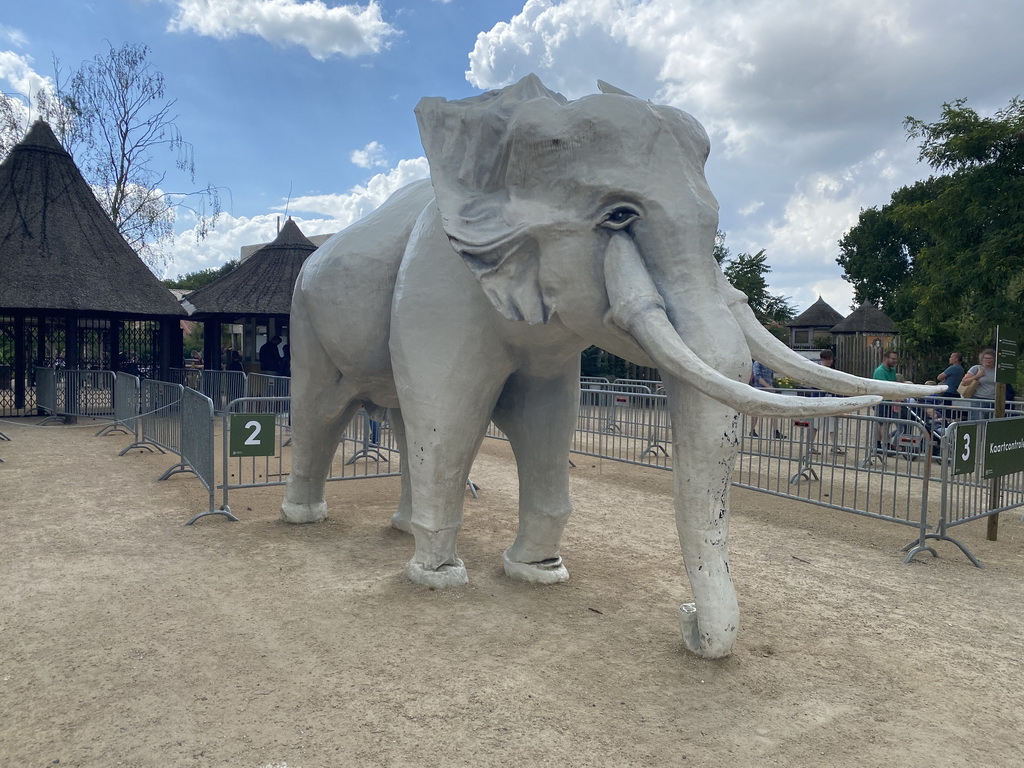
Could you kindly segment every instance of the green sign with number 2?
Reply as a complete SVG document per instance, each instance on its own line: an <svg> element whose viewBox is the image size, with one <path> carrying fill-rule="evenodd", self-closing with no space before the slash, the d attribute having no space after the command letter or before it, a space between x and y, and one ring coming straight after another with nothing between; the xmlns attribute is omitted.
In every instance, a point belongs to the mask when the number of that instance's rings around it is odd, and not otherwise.
<svg viewBox="0 0 1024 768"><path fill-rule="evenodd" d="M262 456L273 456L276 452L276 445L275 414L231 414L229 427L230 431L229 448L231 457Z"/></svg>
<svg viewBox="0 0 1024 768"><path fill-rule="evenodd" d="M978 425L961 425L957 427L954 455L953 470L954 475L973 473L976 467L977 439Z"/></svg>

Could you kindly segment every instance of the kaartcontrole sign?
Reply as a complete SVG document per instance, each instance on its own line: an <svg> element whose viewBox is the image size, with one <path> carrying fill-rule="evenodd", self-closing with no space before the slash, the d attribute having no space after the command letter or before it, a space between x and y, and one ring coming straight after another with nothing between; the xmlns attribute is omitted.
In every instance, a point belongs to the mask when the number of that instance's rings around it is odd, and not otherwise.
<svg viewBox="0 0 1024 768"><path fill-rule="evenodd" d="M986 427L984 477L991 478L1003 476L1024 470L1024 419L1020 418L1002 419L990 421Z"/></svg>

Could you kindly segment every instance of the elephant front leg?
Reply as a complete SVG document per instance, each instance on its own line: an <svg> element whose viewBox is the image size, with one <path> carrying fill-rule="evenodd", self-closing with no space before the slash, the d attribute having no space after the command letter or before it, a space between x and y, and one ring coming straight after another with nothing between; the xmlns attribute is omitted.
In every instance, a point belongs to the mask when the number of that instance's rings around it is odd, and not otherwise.
<svg viewBox="0 0 1024 768"><path fill-rule="evenodd" d="M686 570L694 596L694 603L680 606L680 624L684 645L696 655L706 658L722 658L731 654L739 628L739 608L728 561L729 499L733 466L738 450L738 413L682 384L666 382L672 416L676 522Z"/></svg>
<svg viewBox="0 0 1024 768"><path fill-rule="evenodd" d="M508 437L516 458L519 478L519 530L515 541L503 554L504 571L509 577L533 583L551 584L568 581L569 575L560 555L561 538L572 508L568 488L569 448L578 420L579 394L579 363L577 357L567 363L564 375L555 379L540 379L516 375L507 383L494 414L494 421Z"/></svg>

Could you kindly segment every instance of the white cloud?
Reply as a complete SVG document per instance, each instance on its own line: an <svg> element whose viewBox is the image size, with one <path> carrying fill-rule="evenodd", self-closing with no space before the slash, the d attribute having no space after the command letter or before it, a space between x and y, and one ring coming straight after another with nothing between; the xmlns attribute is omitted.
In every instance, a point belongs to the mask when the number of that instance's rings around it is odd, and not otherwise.
<svg viewBox="0 0 1024 768"><path fill-rule="evenodd" d="M10 99L16 118L26 131L30 121L39 116L39 108L38 95L41 90L53 91L53 79L38 74L33 68L33 58L8 51L0 51L0 82L6 83L0 90L8 94L16 94L23 98Z"/></svg>
<svg viewBox="0 0 1024 768"><path fill-rule="evenodd" d="M733 253L767 250L773 289L804 301L812 286L838 278L837 242L863 207L884 204L893 190L928 175L928 169L916 163L916 147L907 144L902 122L906 115L935 119L943 103L964 95L977 110L990 113L1020 91L1019 71L1024 70L1024 49L1018 39L1024 8L1011 0L991 0L970 9L958 0L908 0L896 4L883 0L779 0L773 3L742 0L713 4L698 0L528 0L519 13L479 34L470 56L466 80L480 88L498 88L532 72L571 99L594 92L596 78L604 79L640 97L671 104L694 114L706 126L714 144L708 174L722 207L722 225Z"/></svg>
<svg viewBox="0 0 1024 768"><path fill-rule="evenodd" d="M384 156L384 148L378 141L372 141L365 146L360 150L354 150L351 154L350 159L352 163L361 168L386 167L387 163Z"/></svg>
<svg viewBox="0 0 1024 768"><path fill-rule="evenodd" d="M379 3L372 0L365 6L351 5L329 7L319 0L300 2L293 0L177 0L177 12L168 25L169 31L190 32L219 39L227 39L241 34L257 36L273 44L281 46L296 45L305 47L315 59L324 60L339 54L348 57L376 53L386 46L389 37L400 34L397 29L383 20Z"/></svg>
<svg viewBox="0 0 1024 768"><path fill-rule="evenodd" d="M0 40L4 41L16 47L25 47L28 43L27 38L21 30L0 24Z"/></svg>
<svg viewBox="0 0 1024 768"><path fill-rule="evenodd" d="M379 207L393 192L409 183L430 176L426 158L401 160L391 171L373 176L366 184L354 187L348 193L303 196L277 206L276 211L304 212L308 216L292 215L293 219L306 236L338 232ZM238 258L241 246L271 241L276 234L279 216L276 212L249 217L234 217L224 214L213 232L197 243L194 227L177 234L173 248L173 264L167 274L176 275L219 266L229 260Z"/></svg>

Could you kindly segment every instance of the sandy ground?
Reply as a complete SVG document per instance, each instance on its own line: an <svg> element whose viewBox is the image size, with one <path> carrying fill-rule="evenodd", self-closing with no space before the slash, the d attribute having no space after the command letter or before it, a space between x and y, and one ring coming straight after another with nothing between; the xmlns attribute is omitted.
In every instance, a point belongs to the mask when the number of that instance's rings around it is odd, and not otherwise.
<svg viewBox="0 0 1024 768"><path fill-rule="evenodd" d="M514 536L516 484L507 445L488 440L473 471L481 499L468 499L459 550L471 574L469 588L429 591L401 575L412 541L387 525L398 495L398 479L348 481L330 484L331 517L322 525L295 527L277 521L280 487L231 495L238 524L217 516L181 525L206 505L205 491L190 474L155 482L171 458L137 451L118 459L125 436L94 437L95 425L43 427L5 422L0 429L13 439L0 446L0 675L0 766L203 766L317 768L328 766L1024 766L1024 628L1021 605L1024 528L1015 515L1003 515L998 542L986 542L984 522L957 531L987 567L977 570L950 543L906 566L897 551L912 535L903 527L745 491L733 492L732 561L744 623L734 657L716 663L696 659L681 648L675 609L690 598L671 519L671 473L579 457L572 473L575 510L562 548L572 580L556 587L527 586L503 577L499 555Z"/></svg>

